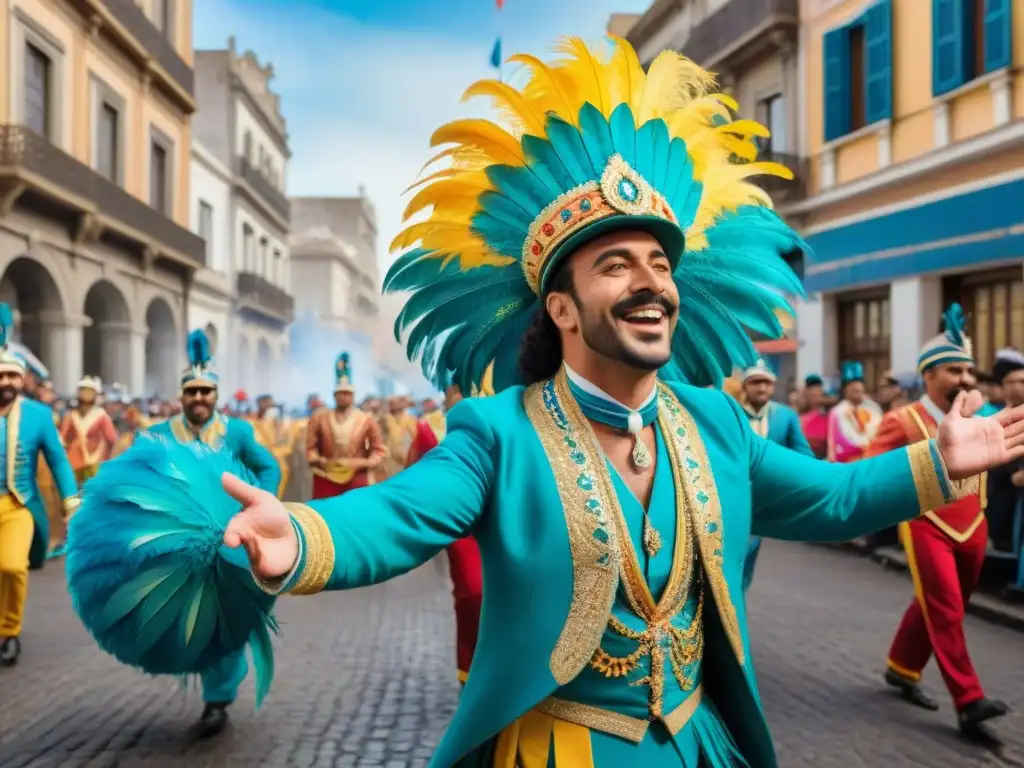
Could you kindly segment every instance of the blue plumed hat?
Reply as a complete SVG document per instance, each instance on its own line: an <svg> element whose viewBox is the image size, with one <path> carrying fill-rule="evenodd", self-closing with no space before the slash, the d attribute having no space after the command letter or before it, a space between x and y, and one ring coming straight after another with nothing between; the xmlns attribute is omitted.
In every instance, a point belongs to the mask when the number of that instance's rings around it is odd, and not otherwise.
<svg viewBox="0 0 1024 768"><path fill-rule="evenodd" d="M521 89L492 79L474 84L465 95L491 98L507 126L482 119L456 120L433 134L432 146L448 145L427 163L448 160L450 164L425 176L404 214L410 220L430 208L429 218L409 224L393 241L392 252L402 251L384 279L384 290L413 292L395 323L396 339L409 332L406 344L410 359L419 358L426 376L442 391L454 382L465 392L477 390L491 361L496 392L519 383L519 344L563 258L590 240L617 230L641 230L656 238L672 264L682 303L666 378L716 385L735 368L746 368L758 360L749 333L777 339L784 331L777 313L794 314L785 294L802 295L801 283L782 257L806 248L804 241L772 211L770 197L748 179L758 175L792 176L779 164L757 161L757 140L769 133L754 121L732 119L737 105L730 96L714 92L713 77L676 52L661 52L646 74L632 46L616 37L611 56L599 56L579 39L566 39L558 48L563 58L549 65L527 54L511 57L528 72Z"/></svg>
<svg viewBox="0 0 1024 768"><path fill-rule="evenodd" d="M922 374L938 365L953 364L974 365L973 346L970 339L966 334L966 317L960 304L954 303L942 314L944 332L930 339L921 349L918 360L918 372Z"/></svg>
<svg viewBox="0 0 1024 768"><path fill-rule="evenodd" d="M351 373L350 356L346 351L337 356L335 369L336 381L334 392L354 392L354 386Z"/></svg>
<svg viewBox="0 0 1024 768"><path fill-rule="evenodd" d="M14 325L13 311L7 303L0 303L0 372L8 373L25 374L26 366L23 358L9 348L13 333Z"/></svg>
<svg viewBox="0 0 1024 768"><path fill-rule="evenodd" d="M182 388L193 387L219 387L219 376L214 366L208 337L204 331L197 329L188 336L187 351L190 366L182 373L181 382Z"/></svg>
<svg viewBox="0 0 1024 768"><path fill-rule="evenodd" d="M864 369L862 363L855 361L844 361L841 366L841 386L845 386L850 383L864 380Z"/></svg>

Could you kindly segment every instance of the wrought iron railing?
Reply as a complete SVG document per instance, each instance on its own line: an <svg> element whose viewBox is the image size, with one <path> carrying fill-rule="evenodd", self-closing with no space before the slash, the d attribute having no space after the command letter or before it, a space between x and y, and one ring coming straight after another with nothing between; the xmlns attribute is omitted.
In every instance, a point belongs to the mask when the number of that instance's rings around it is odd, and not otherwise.
<svg viewBox="0 0 1024 768"><path fill-rule="evenodd" d="M294 298L284 290L270 282L260 274L249 272L238 272L236 279L236 289L239 300L253 308L266 310L290 324L294 318Z"/></svg>
<svg viewBox="0 0 1024 768"><path fill-rule="evenodd" d="M736 41L742 39L749 33L759 29L772 19L790 20L797 25L799 21L799 0L728 0L725 5L697 25L689 35L683 51L690 58L699 64L706 64Z"/></svg>
<svg viewBox="0 0 1024 768"><path fill-rule="evenodd" d="M194 71L179 55L168 38L147 16L134 0L101 0L111 13L140 44L152 55L154 60L190 95L194 95Z"/></svg>
<svg viewBox="0 0 1024 768"><path fill-rule="evenodd" d="M260 170L245 156L238 156L236 160L237 174L247 182L258 195L286 220L290 221L290 202L285 194L272 184Z"/></svg>

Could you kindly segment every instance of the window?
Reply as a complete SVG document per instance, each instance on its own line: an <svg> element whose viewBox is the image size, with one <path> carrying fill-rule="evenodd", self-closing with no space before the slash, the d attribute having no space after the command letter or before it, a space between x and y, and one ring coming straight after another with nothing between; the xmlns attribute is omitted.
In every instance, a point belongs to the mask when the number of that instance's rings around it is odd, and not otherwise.
<svg viewBox="0 0 1024 768"><path fill-rule="evenodd" d="M268 257L269 242L267 238L263 236L260 240L259 259L256 271L260 276L266 278L269 264Z"/></svg>
<svg viewBox="0 0 1024 768"><path fill-rule="evenodd" d="M155 25L169 41L173 38L174 28L173 22L174 10L174 0L153 0L152 15L153 21Z"/></svg>
<svg viewBox="0 0 1024 768"><path fill-rule="evenodd" d="M823 50L825 121L825 141L832 141L860 128L892 117L892 57L890 0L881 0L865 10L861 16L843 27L829 31L824 35Z"/></svg>
<svg viewBox="0 0 1024 768"><path fill-rule="evenodd" d="M251 162L253 158L253 139L251 131L246 130L243 135L243 157L247 160Z"/></svg>
<svg viewBox="0 0 1024 768"><path fill-rule="evenodd" d="M770 137L762 142L762 151L766 154L787 152L788 147L785 102L782 93L778 93L761 100L758 104L758 120L770 131Z"/></svg>
<svg viewBox="0 0 1024 768"><path fill-rule="evenodd" d="M1009 66L1011 62L1011 0L932 0L933 40L933 94L937 96L955 89L977 77Z"/></svg>
<svg viewBox="0 0 1024 768"><path fill-rule="evenodd" d="M881 376L890 366L891 355L890 336L890 305L888 289L882 291L855 295L839 299L837 316L838 322L840 361L857 361L863 364L866 386L869 391L874 391Z"/></svg>
<svg viewBox="0 0 1024 768"><path fill-rule="evenodd" d="M198 230L197 234L205 240L208 246L213 241L213 208L207 201L199 200L198 223Z"/></svg>
<svg viewBox="0 0 1024 768"><path fill-rule="evenodd" d="M254 230L247 224L243 224L243 271L248 272L253 272L254 261L255 257L254 246Z"/></svg>
<svg viewBox="0 0 1024 768"><path fill-rule="evenodd" d="M150 154L150 206L166 215L170 215L170 208L168 152L165 146L157 140L152 140Z"/></svg>
<svg viewBox="0 0 1024 768"><path fill-rule="evenodd" d="M272 281L279 285L283 286L284 282L283 264L282 255L280 249L274 248L273 254Z"/></svg>
<svg viewBox="0 0 1024 768"><path fill-rule="evenodd" d="M116 183L120 181L120 117L119 110L107 102L103 102L100 107L97 146L97 171L106 178Z"/></svg>
<svg viewBox="0 0 1024 768"><path fill-rule="evenodd" d="M50 137L53 127L53 62L46 52L31 43L26 43L25 48L24 77L25 99L24 112L26 125L41 136Z"/></svg>

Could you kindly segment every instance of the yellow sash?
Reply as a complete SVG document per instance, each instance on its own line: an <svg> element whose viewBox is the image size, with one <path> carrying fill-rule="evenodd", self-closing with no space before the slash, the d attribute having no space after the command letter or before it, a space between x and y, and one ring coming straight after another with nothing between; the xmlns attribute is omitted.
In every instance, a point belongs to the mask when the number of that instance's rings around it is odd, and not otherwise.
<svg viewBox="0 0 1024 768"><path fill-rule="evenodd" d="M339 485L345 485L352 481L355 474L355 469L348 464L341 461L331 461L326 468L313 468L313 474L327 479Z"/></svg>

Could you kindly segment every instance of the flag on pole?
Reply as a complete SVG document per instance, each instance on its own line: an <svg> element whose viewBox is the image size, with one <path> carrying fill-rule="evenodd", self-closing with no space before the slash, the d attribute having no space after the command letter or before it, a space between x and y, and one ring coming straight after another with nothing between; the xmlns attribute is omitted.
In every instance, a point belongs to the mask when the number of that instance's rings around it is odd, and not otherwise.
<svg viewBox="0 0 1024 768"><path fill-rule="evenodd" d="M501 40L499 36L495 41L490 60L491 66L497 69L501 70Z"/></svg>

